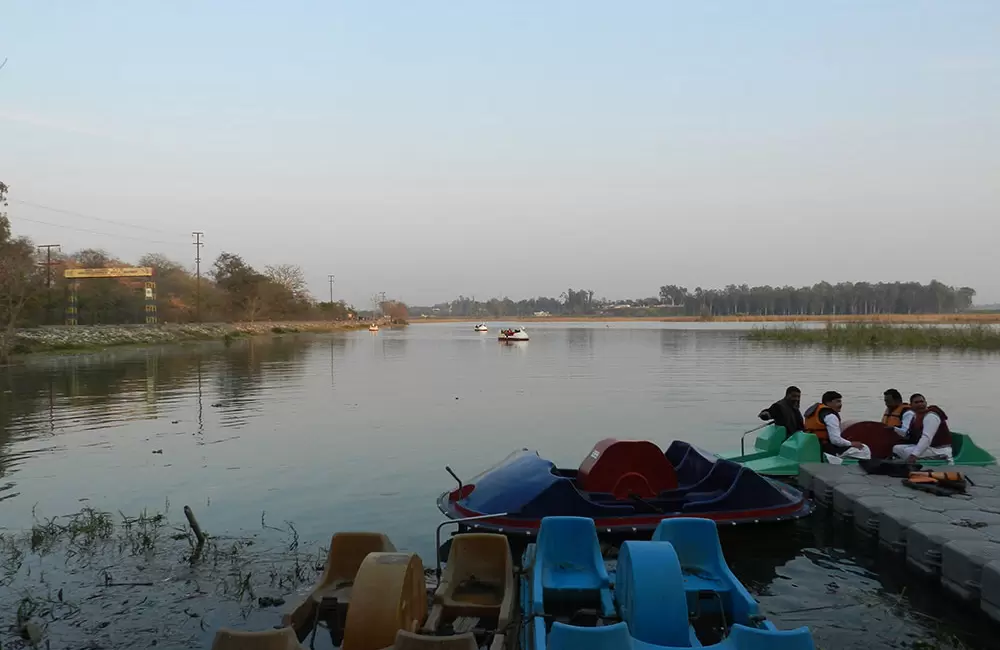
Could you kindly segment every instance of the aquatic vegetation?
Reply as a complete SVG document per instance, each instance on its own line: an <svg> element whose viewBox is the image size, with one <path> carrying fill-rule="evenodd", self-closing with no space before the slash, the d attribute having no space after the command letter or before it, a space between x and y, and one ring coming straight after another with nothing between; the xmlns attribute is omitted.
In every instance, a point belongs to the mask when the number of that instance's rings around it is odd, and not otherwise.
<svg viewBox="0 0 1000 650"><path fill-rule="evenodd" d="M163 642L180 647L207 647L218 621L245 619L250 627L265 628L276 623L284 597L314 583L327 555L323 548L300 550L299 534L289 521L280 527L263 524L261 531L241 533L237 536L209 535L200 549L187 523L173 522L163 513L143 511L135 516L88 508L64 517L36 518L29 530L0 532L0 613L0 647L23 648L26 640L41 647L72 645L83 634L96 647L149 647Z"/></svg>
<svg viewBox="0 0 1000 650"><path fill-rule="evenodd" d="M791 344L822 344L832 347L852 348L929 349L1000 350L1000 329L982 324L958 325L949 327L916 325L897 326L877 323L848 323L842 324L828 323L824 328L808 328L795 325L781 328L754 328L746 337L753 341L767 341Z"/></svg>

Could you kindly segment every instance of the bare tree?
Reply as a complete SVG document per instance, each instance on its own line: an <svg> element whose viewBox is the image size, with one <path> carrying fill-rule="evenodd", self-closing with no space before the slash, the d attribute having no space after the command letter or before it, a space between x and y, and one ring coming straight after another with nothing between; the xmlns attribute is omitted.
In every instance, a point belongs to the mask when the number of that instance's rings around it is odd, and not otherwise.
<svg viewBox="0 0 1000 650"><path fill-rule="evenodd" d="M306 300L310 299L304 272L300 266L293 264L281 264L277 265L270 265L265 267L265 274L270 281L286 289L298 300Z"/></svg>
<svg viewBox="0 0 1000 650"><path fill-rule="evenodd" d="M14 334L23 310L31 301L40 295L41 283L41 276L34 256L35 250L31 241L26 238L12 238L10 223L3 208L7 205L6 196L8 187L0 181L0 360L7 357L13 344Z"/></svg>

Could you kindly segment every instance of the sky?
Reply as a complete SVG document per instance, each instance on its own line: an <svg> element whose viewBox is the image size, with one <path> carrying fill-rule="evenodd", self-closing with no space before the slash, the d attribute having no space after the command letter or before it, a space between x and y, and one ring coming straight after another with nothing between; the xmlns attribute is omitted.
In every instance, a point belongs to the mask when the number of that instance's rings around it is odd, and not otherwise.
<svg viewBox="0 0 1000 650"><path fill-rule="evenodd" d="M523 298L583 287L608 298L654 295L663 284L716 287L732 283L809 285L819 281L938 281L975 287L979 303L1000 301L997 249L1000 227L1000 2L993 0L780 2L520 0L500 2L147 0L143 2L3 0L0 11L0 153L0 178L10 186L9 214L16 233L69 250L99 246L129 261L152 250L193 266L192 230L204 231L206 265L222 251L237 252L253 265L298 263L317 298L328 297L327 274L336 274L335 297L365 306L374 292L422 305L459 296Z"/></svg>

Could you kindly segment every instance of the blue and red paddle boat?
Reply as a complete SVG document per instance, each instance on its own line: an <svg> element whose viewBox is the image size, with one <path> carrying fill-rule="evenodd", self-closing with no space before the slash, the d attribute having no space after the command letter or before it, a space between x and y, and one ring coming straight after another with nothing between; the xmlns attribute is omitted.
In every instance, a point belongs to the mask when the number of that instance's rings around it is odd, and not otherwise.
<svg viewBox="0 0 1000 650"><path fill-rule="evenodd" d="M537 533L543 517L574 516L592 518L600 535L629 535L641 532L648 536L664 518L697 517L728 525L785 521L809 515L813 504L794 487L760 475L750 469L718 457L682 441L674 441L664 453L654 442L610 439L598 441L577 470L560 469L534 451L523 449L465 483L447 468L459 484L457 488L440 495L437 506L450 519L482 518L461 523L460 529L529 536Z"/></svg>

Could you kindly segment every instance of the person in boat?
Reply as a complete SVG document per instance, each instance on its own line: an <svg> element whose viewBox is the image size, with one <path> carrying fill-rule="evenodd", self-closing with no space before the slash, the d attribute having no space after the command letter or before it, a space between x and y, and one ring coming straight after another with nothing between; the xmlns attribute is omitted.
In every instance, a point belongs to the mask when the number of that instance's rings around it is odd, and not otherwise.
<svg viewBox="0 0 1000 650"><path fill-rule="evenodd" d="M835 391L828 391L823 394L821 403L814 404L807 409L804 415L804 430L815 435L819 439L821 450L825 453L833 455L839 455L851 447L863 450L864 446L862 442L852 442L843 438L841 434L841 418L840 413L843 403L842 395Z"/></svg>
<svg viewBox="0 0 1000 650"><path fill-rule="evenodd" d="M914 413L909 403L904 402L902 396L898 390L891 388L884 392L884 401L886 408L881 421L885 425L890 428L899 436L904 439L908 437L909 426L914 416Z"/></svg>
<svg viewBox="0 0 1000 650"><path fill-rule="evenodd" d="M928 405L924 395L918 393L911 395L909 403L914 414L908 428L908 443L893 446L893 455L904 459L911 464L921 459L944 459L953 465L952 437L947 423L948 417L938 406Z"/></svg>
<svg viewBox="0 0 1000 650"><path fill-rule="evenodd" d="M774 403L769 407L761 411L758 416L762 420L772 420L775 425L784 427L787 438L799 431L804 431L804 421L800 409L801 390L795 386L789 386L786 390L784 398Z"/></svg>

